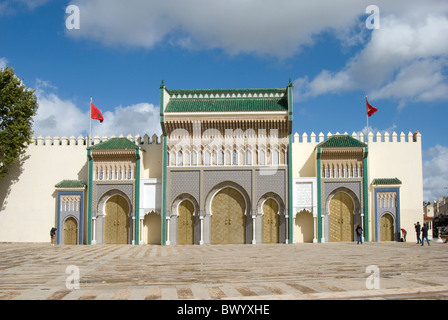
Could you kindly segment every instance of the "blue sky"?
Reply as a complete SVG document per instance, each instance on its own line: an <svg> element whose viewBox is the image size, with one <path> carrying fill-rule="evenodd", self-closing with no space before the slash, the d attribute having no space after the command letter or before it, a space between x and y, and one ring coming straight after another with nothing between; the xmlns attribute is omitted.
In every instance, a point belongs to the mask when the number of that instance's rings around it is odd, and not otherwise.
<svg viewBox="0 0 448 320"><path fill-rule="evenodd" d="M90 96L106 118L102 124L93 121L93 134L105 135L160 133L158 122L159 86L163 79L167 88L253 88L286 87L290 77L294 84L294 133L360 132L366 128L365 95L379 111L368 120L371 131L406 133L418 130L422 133L424 189L424 199L431 200L448 193L448 134L446 127L448 96L448 2L443 0L420 1L416 0L377 1L349 0L330 1L264 0L186 0L182 1L110 0L0 0L0 67L12 66L28 87L36 88L40 108L34 124L35 135L86 135L89 127L89 106ZM80 29L66 29L67 8L70 4L79 7ZM370 15L365 8L374 3L379 9L379 29L367 29L365 22Z"/></svg>

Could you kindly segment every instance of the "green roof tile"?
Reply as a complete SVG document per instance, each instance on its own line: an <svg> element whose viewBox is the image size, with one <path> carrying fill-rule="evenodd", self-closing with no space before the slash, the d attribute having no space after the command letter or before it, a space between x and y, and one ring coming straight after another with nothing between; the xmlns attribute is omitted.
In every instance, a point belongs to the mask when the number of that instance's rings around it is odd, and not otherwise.
<svg viewBox="0 0 448 320"><path fill-rule="evenodd" d="M261 111L288 111L288 104L286 96L287 89L272 88L274 89L196 89L192 90L188 89L173 89L167 90L172 97L165 108L165 112L216 112Z"/></svg>
<svg viewBox="0 0 448 320"><path fill-rule="evenodd" d="M56 188L85 188L86 186L86 185L83 181L79 180L64 180L55 185Z"/></svg>
<svg viewBox="0 0 448 320"><path fill-rule="evenodd" d="M401 180L400 180L397 178L379 178L373 180L372 185L391 185L402 184Z"/></svg>
<svg viewBox="0 0 448 320"><path fill-rule="evenodd" d="M217 99L171 99L165 110L166 113L173 112L225 112L248 111L288 111L287 100L282 98L272 99L267 98L263 99L244 98L236 99L229 98Z"/></svg>
<svg viewBox="0 0 448 320"><path fill-rule="evenodd" d="M317 147L322 148L344 148L363 147L367 147L367 144L364 143L348 135L332 135L332 136L317 145Z"/></svg>
<svg viewBox="0 0 448 320"><path fill-rule="evenodd" d="M124 149L124 150L131 149L135 149L133 150L140 148L134 143L126 138L112 138L108 140L95 145L88 148L88 149L93 150L109 150Z"/></svg>

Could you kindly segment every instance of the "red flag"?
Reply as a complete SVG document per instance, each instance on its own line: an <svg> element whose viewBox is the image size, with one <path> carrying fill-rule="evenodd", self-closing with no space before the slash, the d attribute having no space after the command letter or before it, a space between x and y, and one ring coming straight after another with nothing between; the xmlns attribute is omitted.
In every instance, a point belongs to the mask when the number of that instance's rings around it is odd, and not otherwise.
<svg viewBox="0 0 448 320"><path fill-rule="evenodd" d="M102 123L104 119L99 109L92 103L91 104L91 118L94 119L99 120L101 124Z"/></svg>
<svg viewBox="0 0 448 320"><path fill-rule="evenodd" d="M370 105L367 99L367 96L366 99L367 113L368 117L372 116L374 113L378 111L378 109L373 107L373 106Z"/></svg>

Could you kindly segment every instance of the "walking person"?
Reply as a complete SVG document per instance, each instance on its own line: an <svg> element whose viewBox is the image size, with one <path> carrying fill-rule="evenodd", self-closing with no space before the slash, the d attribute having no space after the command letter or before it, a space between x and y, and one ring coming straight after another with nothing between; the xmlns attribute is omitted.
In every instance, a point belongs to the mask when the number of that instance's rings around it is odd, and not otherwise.
<svg viewBox="0 0 448 320"><path fill-rule="evenodd" d="M415 225L415 229L417 237L417 244L418 244L422 242L420 238L421 230L421 226L418 221Z"/></svg>
<svg viewBox="0 0 448 320"><path fill-rule="evenodd" d="M423 247L424 243L425 237L426 239L428 246L430 245L428 238L428 228L426 223L425 222L421 230L422 234L421 244Z"/></svg>
<svg viewBox="0 0 448 320"><path fill-rule="evenodd" d="M56 233L57 228L53 228L55 227L51 228L50 233L51 241L51 245L53 246L55 245Z"/></svg>
<svg viewBox="0 0 448 320"><path fill-rule="evenodd" d="M362 235L363 231L361 225L358 224L357 229L356 227L357 240L357 244L361 243L362 245Z"/></svg>

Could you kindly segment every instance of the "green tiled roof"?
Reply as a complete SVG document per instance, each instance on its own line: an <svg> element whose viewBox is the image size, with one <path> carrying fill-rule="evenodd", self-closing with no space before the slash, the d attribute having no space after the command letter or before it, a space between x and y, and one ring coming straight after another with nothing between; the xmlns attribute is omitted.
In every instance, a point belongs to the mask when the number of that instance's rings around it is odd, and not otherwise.
<svg viewBox="0 0 448 320"><path fill-rule="evenodd" d="M322 142L317 145L317 147L322 148L344 148L363 147L367 147L367 144L364 143L348 135L332 135L331 137Z"/></svg>
<svg viewBox="0 0 448 320"><path fill-rule="evenodd" d="M233 94L247 94L252 93L250 94L259 93L286 93L286 88L244 88L240 89L234 88L236 89L166 89L170 95L175 94L219 94L228 94L226 93Z"/></svg>
<svg viewBox="0 0 448 320"><path fill-rule="evenodd" d="M397 178L377 178L379 179L374 179L372 183L374 185L391 185L402 184L401 180L400 180Z"/></svg>
<svg viewBox="0 0 448 320"><path fill-rule="evenodd" d="M224 112L247 111L288 111L287 100L278 98L276 99L259 99L245 98L243 99L174 99L169 102L164 112Z"/></svg>
<svg viewBox="0 0 448 320"><path fill-rule="evenodd" d="M86 185L83 181L79 180L64 180L55 185L56 188L85 188L86 186Z"/></svg>
<svg viewBox="0 0 448 320"><path fill-rule="evenodd" d="M286 89L203 89L193 90L180 89L176 90L168 90L169 95L178 95L170 100L164 112L220 112L253 111L288 111L288 105L286 97ZM280 95L275 98L275 94ZM249 94L253 97L248 97Z"/></svg>
<svg viewBox="0 0 448 320"><path fill-rule="evenodd" d="M108 140L95 145L88 148L88 149L93 150L103 150L130 149L134 149L134 150L139 148L137 145L126 138L112 138Z"/></svg>

